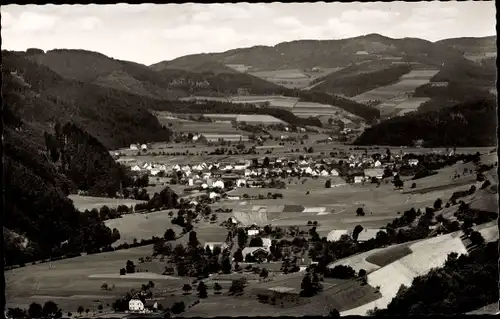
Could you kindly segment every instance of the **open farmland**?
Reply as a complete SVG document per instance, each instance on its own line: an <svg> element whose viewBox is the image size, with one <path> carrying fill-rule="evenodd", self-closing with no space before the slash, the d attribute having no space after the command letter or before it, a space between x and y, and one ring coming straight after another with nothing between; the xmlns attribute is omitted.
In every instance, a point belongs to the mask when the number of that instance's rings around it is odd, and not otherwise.
<svg viewBox="0 0 500 319"><path fill-rule="evenodd" d="M406 109L411 108L408 106L416 105L418 100L411 100L410 104L401 104L408 100L417 87L428 83L433 76L438 73L438 70L413 70L407 74L403 75L397 83L381 87L375 89L361 94L354 97L353 100L360 103L377 100L381 102L377 107L385 114L393 112L396 107L400 104L402 109Z"/></svg>
<svg viewBox="0 0 500 319"><path fill-rule="evenodd" d="M110 304L132 289L140 289L141 285L147 283L149 279L135 278L124 276L114 279L91 278L92 275L105 274L119 274L119 269L125 267L126 260L131 260L138 264L137 260L150 254L152 250L152 245L105 253L95 254L33 265L11 270L5 272L6 296L8 307L17 306L28 307L31 302L44 302L48 300L54 300L65 313L69 311L75 313L79 305L92 309L95 299L102 300L104 305ZM161 291L165 289L177 289L183 287L177 279L155 280L155 290ZM102 290L101 285L106 282L110 287L114 285L114 290Z"/></svg>
<svg viewBox="0 0 500 319"><path fill-rule="evenodd" d="M68 197L72 200L75 207L76 208L81 211L95 209L93 208L99 209L104 206L108 206L110 208L115 208L121 205L125 205L131 207L138 203L143 203L144 201L129 199L106 198L102 197L81 196L79 195L69 195Z"/></svg>
<svg viewBox="0 0 500 319"><path fill-rule="evenodd" d="M175 232L179 234L182 232L182 228L176 225L171 224L171 217L168 216L168 211L159 211L145 214L139 213L135 213L123 215L121 218L112 219L105 221L105 225L111 229L116 228L120 233L120 239L113 244L114 247L124 243L132 243L135 239L139 241L142 239L151 239L151 236L162 237L168 228L172 228Z"/></svg>

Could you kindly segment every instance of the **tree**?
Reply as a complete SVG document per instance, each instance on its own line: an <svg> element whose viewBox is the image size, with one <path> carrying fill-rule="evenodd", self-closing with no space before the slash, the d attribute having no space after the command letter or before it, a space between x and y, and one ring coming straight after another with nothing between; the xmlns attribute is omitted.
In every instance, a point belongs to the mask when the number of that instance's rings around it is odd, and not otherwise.
<svg viewBox="0 0 500 319"><path fill-rule="evenodd" d="M242 250L245 246L248 238L248 235L244 228L239 228L238 230L237 237L238 245Z"/></svg>
<svg viewBox="0 0 500 319"><path fill-rule="evenodd" d="M126 275L126 269L125 268L121 268L120 270L120 274L121 276Z"/></svg>
<svg viewBox="0 0 500 319"><path fill-rule="evenodd" d="M262 238L258 237L255 237L250 240L249 247L263 247L263 242Z"/></svg>
<svg viewBox="0 0 500 319"><path fill-rule="evenodd" d="M439 197L434 203L434 209L438 210L441 209L442 205L442 201Z"/></svg>
<svg viewBox="0 0 500 319"><path fill-rule="evenodd" d="M171 241L176 239L176 236L175 231L170 228L168 229L167 229L164 235L164 239L167 241Z"/></svg>
<svg viewBox="0 0 500 319"><path fill-rule="evenodd" d="M126 272L129 273L135 273L135 267L134 263L130 260L128 260L126 264Z"/></svg>
<svg viewBox="0 0 500 319"><path fill-rule="evenodd" d="M239 278L241 279L233 280L231 285L229 289L229 293L232 294L238 294L243 293L246 281L245 278Z"/></svg>
<svg viewBox="0 0 500 319"><path fill-rule="evenodd" d="M214 288L215 294L220 294L221 289L222 291L222 286L218 283L216 282L214 285L213 290Z"/></svg>
<svg viewBox="0 0 500 319"><path fill-rule="evenodd" d="M189 240L188 245L193 248L196 248L199 244L199 242L197 238L197 233L195 231L191 231L189 234Z"/></svg>
<svg viewBox="0 0 500 319"><path fill-rule="evenodd" d="M360 225L356 225L354 229L352 235L352 237L356 242L359 235L362 231L364 228Z"/></svg>
<svg viewBox="0 0 500 319"><path fill-rule="evenodd" d="M332 310L329 313L329 317L334 318L340 318L341 316L339 311L336 308Z"/></svg>
<svg viewBox="0 0 500 319"><path fill-rule="evenodd" d="M81 306L78 306L77 311L80 315L84 312L84 310L83 306L79 305Z"/></svg>
<svg viewBox="0 0 500 319"><path fill-rule="evenodd" d="M70 312L68 312L67 315L68 317L72 317L72 313Z"/></svg>
<svg viewBox="0 0 500 319"><path fill-rule="evenodd" d="M15 308L9 308L7 312L7 315L11 318L17 319L26 318L28 314L27 314L26 310L17 307Z"/></svg>
<svg viewBox="0 0 500 319"><path fill-rule="evenodd" d="M103 283L101 287L102 290L108 290L108 284L107 283Z"/></svg>
<svg viewBox="0 0 500 319"><path fill-rule="evenodd" d="M182 289L184 289L182 290L186 293L184 294L188 294L192 289L192 286L189 284L184 284Z"/></svg>
<svg viewBox="0 0 500 319"><path fill-rule="evenodd" d="M102 312L103 309L103 305L101 304L99 304L98 308L99 312Z"/></svg>
<svg viewBox="0 0 500 319"><path fill-rule="evenodd" d="M331 180L327 180L325 183L325 188L331 188Z"/></svg>
<svg viewBox="0 0 500 319"><path fill-rule="evenodd" d="M395 188L400 189L404 187L404 183L401 179L397 178L394 182L394 184Z"/></svg>
<svg viewBox="0 0 500 319"><path fill-rule="evenodd" d="M86 308L88 309L85 309L86 315L87 313L87 316L90 311L90 309Z"/></svg>
<svg viewBox="0 0 500 319"><path fill-rule="evenodd" d="M414 181L411 185L412 190L413 189L416 188L416 184Z"/></svg>
<svg viewBox="0 0 500 319"><path fill-rule="evenodd" d="M172 306L171 310L173 314L179 314L185 311L185 303L182 301L178 302L175 302Z"/></svg>
<svg viewBox="0 0 500 319"><path fill-rule="evenodd" d="M266 268L262 268L261 272L260 273L260 277L265 278L267 278L269 274L268 270Z"/></svg>
<svg viewBox="0 0 500 319"><path fill-rule="evenodd" d="M365 269L360 269L358 273L358 277L362 279L363 283L367 284L366 283L367 277L367 273Z"/></svg>
<svg viewBox="0 0 500 319"><path fill-rule="evenodd" d="M356 216L365 216L365 213L362 207L358 207L360 208L357 208L356 212Z"/></svg>
<svg viewBox="0 0 500 319"><path fill-rule="evenodd" d="M205 282L200 281L197 288L199 298L207 298L208 294L207 293L207 286L203 283Z"/></svg>
<svg viewBox="0 0 500 319"><path fill-rule="evenodd" d="M473 245L479 246L484 244L485 242L485 240L480 232L476 231L472 231L470 235L470 239Z"/></svg>
<svg viewBox="0 0 500 319"><path fill-rule="evenodd" d="M155 287L155 286L154 282L150 280L147 285L149 289L150 288L151 289Z"/></svg>
<svg viewBox="0 0 500 319"><path fill-rule="evenodd" d="M31 318L38 318L42 317L42 311L43 309L41 305L33 302L34 303L31 303L28 309L28 313Z"/></svg>
<svg viewBox="0 0 500 319"><path fill-rule="evenodd" d="M244 258L242 253L242 249L239 249L234 253L233 258L234 256L234 261L237 262L243 262L243 258Z"/></svg>
<svg viewBox="0 0 500 319"><path fill-rule="evenodd" d="M57 312L60 310L57 304L50 300L46 302L45 303L42 310L42 316L47 318L48 317L55 317Z"/></svg>

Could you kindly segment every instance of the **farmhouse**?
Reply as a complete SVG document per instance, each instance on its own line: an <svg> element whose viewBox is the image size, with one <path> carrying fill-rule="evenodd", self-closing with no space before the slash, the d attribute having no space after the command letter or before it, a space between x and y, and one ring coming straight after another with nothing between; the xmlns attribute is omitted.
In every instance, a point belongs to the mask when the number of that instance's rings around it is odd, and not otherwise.
<svg viewBox="0 0 500 319"><path fill-rule="evenodd" d="M408 159L408 164L411 166L417 166L419 162L419 160L417 159L410 159L409 161Z"/></svg>
<svg viewBox="0 0 500 319"><path fill-rule="evenodd" d="M244 256L245 257L249 254L256 259L262 261L266 260L270 252L269 248L265 247L247 247L242 250L243 257Z"/></svg>
<svg viewBox="0 0 500 319"><path fill-rule="evenodd" d="M364 176L354 176L354 183L356 184L364 182Z"/></svg>
<svg viewBox="0 0 500 319"><path fill-rule="evenodd" d="M141 296L139 294L135 294L129 302L129 311L134 312L143 312L145 308L144 305L145 299Z"/></svg>
<svg viewBox="0 0 500 319"><path fill-rule="evenodd" d="M370 179L374 177L378 179L383 179L384 169L380 168L370 168L364 170L365 177L366 177Z"/></svg>
<svg viewBox="0 0 500 319"><path fill-rule="evenodd" d="M357 240L359 242L364 242L374 238L376 238L377 233L381 231L383 232L387 232L383 229L368 229L364 228L359 234Z"/></svg>

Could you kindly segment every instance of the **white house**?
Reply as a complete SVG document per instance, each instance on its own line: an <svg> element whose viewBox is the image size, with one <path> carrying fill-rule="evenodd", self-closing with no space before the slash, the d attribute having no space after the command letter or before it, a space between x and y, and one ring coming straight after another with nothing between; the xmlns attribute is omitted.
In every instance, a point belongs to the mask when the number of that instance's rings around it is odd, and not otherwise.
<svg viewBox="0 0 500 319"><path fill-rule="evenodd" d="M257 229L251 229L247 230L248 237L249 236L254 236L259 234L261 232Z"/></svg>
<svg viewBox="0 0 500 319"><path fill-rule="evenodd" d="M148 148L146 144L142 144L141 146L141 150L147 150Z"/></svg>
<svg viewBox="0 0 500 319"><path fill-rule="evenodd" d="M213 199L220 198L220 194L219 194L215 192L210 192L209 197L211 199Z"/></svg>
<svg viewBox="0 0 500 319"><path fill-rule="evenodd" d="M339 176L339 172L335 169L332 169L330 173L331 176Z"/></svg>
<svg viewBox="0 0 500 319"><path fill-rule="evenodd" d="M136 144L131 144L130 146L130 150L138 150L138 148Z"/></svg>
<svg viewBox="0 0 500 319"><path fill-rule="evenodd" d="M410 159L408 162L409 165L412 166L417 166L419 162L419 160L417 159Z"/></svg>
<svg viewBox="0 0 500 319"><path fill-rule="evenodd" d="M130 169L133 171L141 171L141 168L137 165L134 166Z"/></svg>
<svg viewBox="0 0 500 319"><path fill-rule="evenodd" d="M242 179L238 179L236 182L236 186L238 187L242 187L246 186L246 180Z"/></svg>
<svg viewBox="0 0 500 319"><path fill-rule="evenodd" d="M374 167L380 167L382 165L380 161L378 159L376 162L375 160Z"/></svg>
<svg viewBox="0 0 500 319"><path fill-rule="evenodd" d="M270 247L272 242L270 238L262 238L263 246L263 247L268 248Z"/></svg>
<svg viewBox="0 0 500 319"><path fill-rule="evenodd" d="M144 311L144 304L139 298L135 297L129 301L129 311L140 312Z"/></svg>
<svg viewBox="0 0 500 319"><path fill-rule="evenodd" d="M224 182L222 180L218 180L214 182L213 185L214 188L219 188L224 189Z"/></svg>
<svg viewBox="0 0 500 319"><path fill-rule="evenodd" d="M364 181L364 177L362 176L355 176L354 179L354 183L362 183Z"/></svg>
<svg viewBox="0 0 500 319"><path fill-rule="evenodd" d="M329 174L326 170L322 170L320 174L322 176L329 176Z"/></svg>

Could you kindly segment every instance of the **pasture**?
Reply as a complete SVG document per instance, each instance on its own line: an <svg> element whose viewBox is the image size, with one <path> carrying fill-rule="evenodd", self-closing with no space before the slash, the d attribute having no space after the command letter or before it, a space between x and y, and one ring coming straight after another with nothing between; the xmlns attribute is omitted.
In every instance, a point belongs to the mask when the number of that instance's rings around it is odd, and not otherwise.
<svg viewBox="0 0 500 319"><path fill-rule="evenodd" d="M131 207L138 203L142 203L145 201L130 199L98 197L85 196L75 195L69 195L68 198L72 200L74 205L79 211L90 210L95 209L93 208L99 209L104 206L108 206L110 208L115 208L121 205L125 205Z"/></svg>
<svg viewBox="0 0 500 319"><path fill-rule="evenodd" d="M120 239L113 244L113 248L124 243L132 243L134 239L139 241L142 239L151 239L151 236L162 237L168 228L172 228L178 235L182 233L182 228L171 223L172 217L167 216L169 211L159 211L145 214L139 213L126 214L119 218L108 220L105 221L105 225L111 229L116 228L120 233Z"/></svg>

